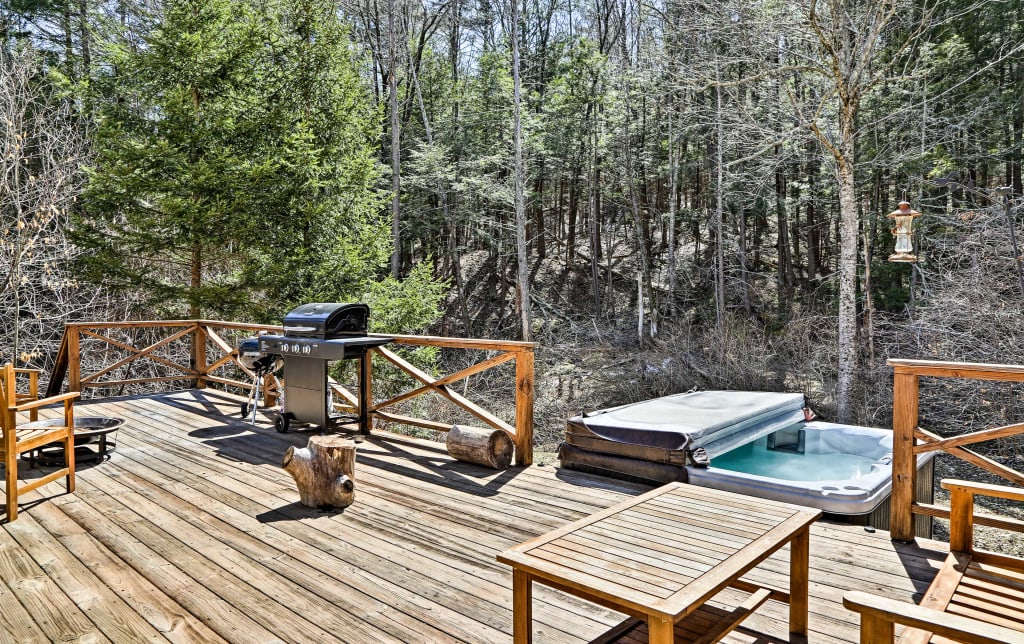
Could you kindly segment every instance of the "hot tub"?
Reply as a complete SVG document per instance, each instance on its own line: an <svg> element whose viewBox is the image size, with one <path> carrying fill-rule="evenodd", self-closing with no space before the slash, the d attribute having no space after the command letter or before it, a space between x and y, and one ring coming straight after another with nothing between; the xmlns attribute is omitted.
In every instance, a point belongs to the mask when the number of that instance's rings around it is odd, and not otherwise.
<svg viewBox="0 0 1024 644"><path fill-rule="evenodd" d="M892 431L884 429L814 421L792 426L772 435L763 436L712 458L710 466L704 469L692 467L687 471L689 483L780 501L810 506L834 515L864 515L872 512L888 499L891 492L892 468ZM929 469L932 452L918 455L918 470ZM787 439L780 447L778 439L780 434ZM921 471L922 478L930 479L926 472Z"/></svg>
<svg viewBox="0 0 1024 644"><path fill-rule="evenodd" d="M677 480L758 497L815 507L834 517L850 517L852 521L887 529L892 472L892 431L886 429L813 421L802 395L759 392L709 391L675 395L593 412L569 419L560 455L563 467L658 483ZM932 452L918 456L918 501L932 501ZM700 447L711 458L709 467L699 467L690 454ZM924 521L919 529L919 535L931 531Z"/></svg>

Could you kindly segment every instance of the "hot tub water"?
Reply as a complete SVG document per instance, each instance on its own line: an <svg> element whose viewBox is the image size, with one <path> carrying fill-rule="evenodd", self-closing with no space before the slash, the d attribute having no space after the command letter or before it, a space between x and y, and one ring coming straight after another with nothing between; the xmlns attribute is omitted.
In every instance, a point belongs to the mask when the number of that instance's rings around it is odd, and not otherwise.
<svg viewBox="0 0 1024 644"><path fill-rule="evenodd" d="M877 462L875 458L854 454L836 452L826 453L796 453L789 451L767 450L766 439L761 439L742 446L713 459L712 464L715 468L790 481L827 481L838 480L855 481L871 473Z"/></svg>

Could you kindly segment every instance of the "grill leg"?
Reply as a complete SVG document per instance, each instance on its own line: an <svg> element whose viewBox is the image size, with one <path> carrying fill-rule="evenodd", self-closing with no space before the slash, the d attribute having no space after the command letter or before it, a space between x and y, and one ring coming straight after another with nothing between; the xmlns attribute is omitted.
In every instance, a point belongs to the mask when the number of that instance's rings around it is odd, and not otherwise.
<svg viewBox="0 0 1024 644"><path fill-rule="evenodd" d="M372 358L369 351L364 351L359 360L359 375L360 379L359 388L359 400L358 421L360 433L367 436L372 432L369 423L368 408L372 404L371 397L371 367L370 362Z"/></svg>
<svg viewBox="0 0 1024 644"><path fill-rule="evenodd" d="M262 385L263 377L261 373L257 372L252 393L251 410L251 424L255 425L256 421L257 409L259 401L259 392Z"/></svg>

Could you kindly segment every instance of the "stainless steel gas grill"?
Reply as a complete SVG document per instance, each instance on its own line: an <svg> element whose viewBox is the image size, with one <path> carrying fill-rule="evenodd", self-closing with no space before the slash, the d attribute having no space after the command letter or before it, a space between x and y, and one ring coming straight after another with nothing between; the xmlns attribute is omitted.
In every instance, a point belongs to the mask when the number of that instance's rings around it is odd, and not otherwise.
<svg viewBox="0 0 1024 644"><path fill-rule="evenodd" d="M275 428L280 432L286 432L293 422L315 425L327 430L341 423L357 421L361 434L369 434L368 410L371 405L368 360L368 350L390 342L390 337L367 337L368 305L360 303L312 303L299 306L285 316L283 322L283 335L264 335L259 337L260 351L266 354L279 354L284 360L284 398L283 409L275 418ZM358 416L336 416L330 404L327 370L329 360L359 360L359 395Z"/></svg>

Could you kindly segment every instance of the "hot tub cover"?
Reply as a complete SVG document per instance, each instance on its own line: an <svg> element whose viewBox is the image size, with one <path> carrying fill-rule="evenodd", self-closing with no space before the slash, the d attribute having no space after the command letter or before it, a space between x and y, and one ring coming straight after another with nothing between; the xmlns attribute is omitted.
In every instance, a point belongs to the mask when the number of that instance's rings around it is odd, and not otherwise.
<svg viewBox="0 0 1024 644"><path fill-rule="evenodd" d="M604 441L671 451L691 449L701 447L719 453L728 451L719 447L732 442L728 440L732 435L743 434L743 442L790 424L803 421L804 394L784 393L727 391L700 391L673 395L588 413L569 419L570 432L575 425L576 433L590 434Z"/></svg>

